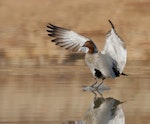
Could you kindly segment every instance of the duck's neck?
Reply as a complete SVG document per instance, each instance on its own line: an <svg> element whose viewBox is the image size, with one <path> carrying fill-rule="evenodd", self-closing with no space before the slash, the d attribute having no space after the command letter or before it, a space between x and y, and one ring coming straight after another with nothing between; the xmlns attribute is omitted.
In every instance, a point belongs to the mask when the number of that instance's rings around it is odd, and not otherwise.
<svg viewBox="0 0 150 124"><path fill-rule="evenodd" d="M88 54L89 52L89 54L93 54L98 53L98 51L96 47L92 47L94 48L89 48Z"/></svg>

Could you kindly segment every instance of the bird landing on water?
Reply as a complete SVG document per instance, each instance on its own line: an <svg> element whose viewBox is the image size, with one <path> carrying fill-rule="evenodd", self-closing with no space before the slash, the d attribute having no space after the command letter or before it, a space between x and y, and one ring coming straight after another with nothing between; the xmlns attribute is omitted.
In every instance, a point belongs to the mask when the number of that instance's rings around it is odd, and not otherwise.
<svg viewBox="0 0 150 124"><path fill-rule="evenodd" d="M118 35L112 22L109 19L109 23L111 24L111 30L107 33L106 38L105 44L103 50L100 52L95 44L91 39L81 35L73 31L50 24L47 26L48 28L47 32L49 33L48 35L55 38L51 40L53 41L52 42L56 43L54 44L73 52L80 52L85 53L85 62L89 68L94 77L96 81L95 83L90 86L94 87L98 82L100 78L103 81L99 84L101 85L106 78L115 78L120 76L121 75L127 75L123 73L124 68L126 64L127 54L126 46L124 42Z"/></svg>

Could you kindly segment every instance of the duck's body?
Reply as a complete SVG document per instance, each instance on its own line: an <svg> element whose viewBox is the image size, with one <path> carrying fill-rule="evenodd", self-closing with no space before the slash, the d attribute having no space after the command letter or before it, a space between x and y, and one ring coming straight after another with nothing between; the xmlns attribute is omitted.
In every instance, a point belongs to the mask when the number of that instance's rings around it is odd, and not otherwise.
<svg viewBox="0 0 150 124"><path fill-rule="evenodd" d="M51 41L54 42L59 46L74 52L84 52L85 54L85 62L89 68L96 80L96 83L99 78L103 79L102 80L102 81L107 78L114 78L120 76L122 73L123 75L123 70L125 66L126 63L127 53L124 42L121 40L115 31L113 24L109 21L111 23L112 27L112 28L108 33L106 39L105 45L103 50L100 53L96 46L92 40L86 37L80 35L73 31L55 26L51 24L47 26L50 30L46 30L50 33L48 35L56 38Z"/></svg>
<svg viewBox="0 0 150 124"><path fill-rule="evenodd" d="M85 56L85 61L93 75L94 75L95 78L103 78L101 79L109 78L113 78L118 76L119 75L115 75L115 73L113 69L113 59L107 55L103 54L102 55L99 51L98 53L91 54L87 53Z"/></svg>

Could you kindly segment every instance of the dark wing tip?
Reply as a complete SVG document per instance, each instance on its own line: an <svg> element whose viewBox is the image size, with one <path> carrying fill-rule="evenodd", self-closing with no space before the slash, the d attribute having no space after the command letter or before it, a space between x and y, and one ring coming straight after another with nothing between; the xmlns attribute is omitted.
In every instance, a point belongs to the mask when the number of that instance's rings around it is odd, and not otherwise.
<svg viewBox="0 0 150 124"><path fill-rule="evenodd" d="M48 36L53 37L53 34L48 34Z"/></svg>
<svg viewBox="0 0 150 124"><path fill-rule="evenodd" d="M53 31L51 30L46 30L46 31L51 33Z"/></svg>
<svg viewBox="0 0 150 124"><path fill-rule="evenodd" d="M50 28L51 26L50 22L47 26L47 28Z"/></svg>
<svg viewBox="0 0 150 124"><path fill-rule="evenodd" d="M115 28L112 22L110 21L112 20L108 20L114 30Z"/></svg>
<svg viewBox="0 0 150 124"><path fill-rule="evenodd" d="M57 27L56 26L50 23L47 25L47 28L53 29Z"/></svg>
<svg viewBox="0 0 150 124"><path fill-rule="evenodd" d="M53 37L58 36L56 34L56 30L54 29L58 28L56 26L51 24L50 22L47 26L48 30L46 30L49 34L47 35Z"/></svg>
<svg viewBox="0 0 150 124"><path fill-rule="evenodd" d="M50 41L55 42L56 42L56 39L54 39Z"/></svg>

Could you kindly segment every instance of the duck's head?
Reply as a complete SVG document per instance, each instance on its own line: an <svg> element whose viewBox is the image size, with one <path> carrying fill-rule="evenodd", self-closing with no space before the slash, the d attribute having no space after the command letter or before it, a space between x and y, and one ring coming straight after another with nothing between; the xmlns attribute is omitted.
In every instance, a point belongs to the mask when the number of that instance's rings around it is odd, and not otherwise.
<svg viewBox="0 0 150 124"><path fill-rule="evenodd" d="M84 45L83 46L83 47L87 47L89 49L88 52L88 53L92 54L93 53L97 53L98 51L97 47L96 46L93 42L94 41L86 41Z"/></svg>

